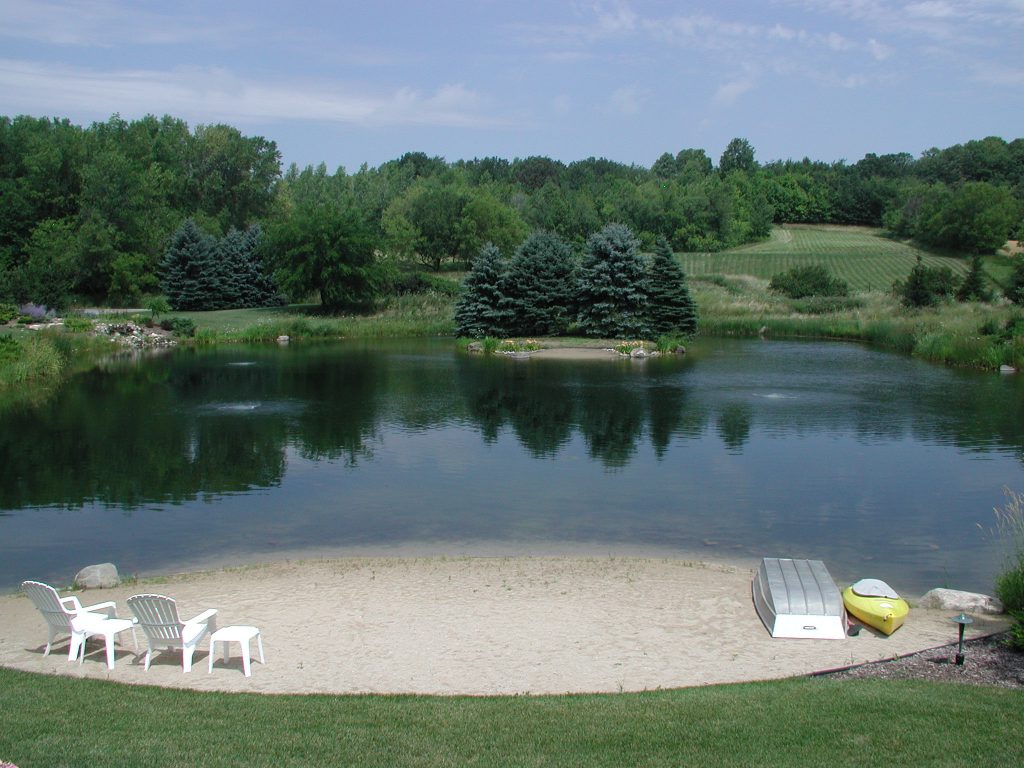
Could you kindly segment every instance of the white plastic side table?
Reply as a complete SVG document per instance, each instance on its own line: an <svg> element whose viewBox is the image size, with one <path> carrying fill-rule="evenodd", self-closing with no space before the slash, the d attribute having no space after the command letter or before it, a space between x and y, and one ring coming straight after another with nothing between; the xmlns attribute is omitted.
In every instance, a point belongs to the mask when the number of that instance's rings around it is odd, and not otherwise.
<svg viewBox="0 0 1024 768"><path fill-rule="evenodd" d="M118 633L131 629L136 652L138 649L137 638L135 634L135 619L127 619L111 618L103 614L84 612L79 614L71 620L72 635L69 651L69 662L78 657L80 663L84 661L85 651L85 644L88 638L95 635L103 635L105 639L107 668L112 671L115 667L114 646L114 638Z"/></svg>
<svg viewBox="0 0 1024 768"><path fill-rule="evenodd" d="M255 638L258 647L260 664L265 663L261 636L258 627L244 625L232 625L217 630L210 635L209 663L208 672L212 672L215 653L215 644L220 641L223 645L223 656L226 664L229 660L229 648L230 642L238 642L241 648L244 676L251 677L250 643Z"/></svg>

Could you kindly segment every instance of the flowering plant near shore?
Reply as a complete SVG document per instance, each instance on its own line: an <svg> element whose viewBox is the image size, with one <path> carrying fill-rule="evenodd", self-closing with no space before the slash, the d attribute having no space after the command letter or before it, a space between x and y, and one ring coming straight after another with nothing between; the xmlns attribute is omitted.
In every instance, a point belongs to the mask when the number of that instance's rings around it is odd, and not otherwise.
<svg viewBox="0 0 1024 768"><path fill-rule="evenodd" d="M630 355L636 350L651 351L652 347L649 343L641 340L634 340L618 342L614 347L615 351L623 355Z"/></svg>
<svg viewBox="0 0 1024 768"><path fill-rule="evenodd" d="M530 339L503 339L495 351L502 353L511 353L536 351L540 349L540 345L536 340Z"/></svg>

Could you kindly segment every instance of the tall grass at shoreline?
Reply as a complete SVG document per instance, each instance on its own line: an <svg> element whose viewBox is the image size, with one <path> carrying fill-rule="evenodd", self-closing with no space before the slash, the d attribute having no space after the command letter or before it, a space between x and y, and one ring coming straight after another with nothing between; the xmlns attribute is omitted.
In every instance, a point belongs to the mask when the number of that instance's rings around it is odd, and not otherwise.
<svg viewBox="0 0 1024 768"><path fill-rule="evenodd" d="M858 766L878 764L1017 766L1021 763L1020 716L1024 695L1020 690L914 681L799 679L629 694L485 697L273 695L217 693L122 684L67 676L42 676L0 668L0 759L20 765L245 766L428 766L817 765Z"/></svg>
<svg viewBox="0 0 1024 768"><path fill-rule="evenodd" d="M454 300L449 296L433 292L392 296L372 313L335 316L318 314L313 307L303 307L260 310L236 310L227 312L171 313L170 317L183 316L192 319L196 325L195 343L204 344L227 342L268 342L284 335L294 339L374 338L453 335L454 331Z"/></svg>
<svg viewBox="0 0 1024 768"><path fill-rule="evenodd" d="M77 371L91 367L101 357L111 351L113 345L108 340L87 335L57 331L32 331L18 336L7 334L0 335L0 410L16 403L35 402L45 399L70 375Z"/></svg>
<svg viewBox="0 0 1024 768"><path fill-rule="evenodd" d="M952 303L932 309L912 310L902 307L891 293L875 292L857 294L850 306L831 312L808 314L797 311L798 302L768 291L768 280L748 277L714 277L692 280L691 287L701 313L701 334L712 336L767 336L773 338L813 338L863 341L882 348L914 355L923 359L952 366L992 370L1004 364L1024 369L1024 336L1006 338L997 331L1024 314L1020 308L1010 305L966 304Z"/></svg>

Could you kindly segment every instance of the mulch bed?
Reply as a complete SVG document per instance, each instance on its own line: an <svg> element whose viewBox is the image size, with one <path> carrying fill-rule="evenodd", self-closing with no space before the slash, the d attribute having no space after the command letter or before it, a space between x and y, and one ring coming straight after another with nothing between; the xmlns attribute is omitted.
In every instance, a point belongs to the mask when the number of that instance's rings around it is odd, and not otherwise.
<svg viewBox="0 0 1024 768"><path fill-rule="evenodd" d="M1000 633L989 637L966 641L964 648L964 665L956 666L955 659L958 647L956 643L894 659L861 665L840 671L823 673L832 679L853 679L876 678L893 680L912 679L982 685L990 685L1009 688L1024 689L1024 653L1007 648L1008 633Z"/></svg>

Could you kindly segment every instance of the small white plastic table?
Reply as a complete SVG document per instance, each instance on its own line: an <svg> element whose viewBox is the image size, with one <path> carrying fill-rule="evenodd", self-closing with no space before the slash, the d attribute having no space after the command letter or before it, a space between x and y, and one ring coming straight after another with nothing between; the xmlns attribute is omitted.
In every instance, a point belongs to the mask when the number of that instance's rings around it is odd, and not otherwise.
<svg viewBox="0 0 1024 768"><path fill-rule="evenodd" d="M244 675L247 677L251 676L250 644L254 637L257 642L260 664L265 663L261 636L258 627L244 625L232 625L217 630L210 635L209 663L208 672L212 672L215 653L215 644L220 641L223 645L223 656L226 664L229 659L229 646L232 641L240 643Z"/></svg>
<svg viewBox="0 0 1024 768"><path fill-rule="evenodd" d="M103 635L105 640L107 669L111 670L115 669L114 640L118 633L131 629L136 652L138 647L135 629L136 619L127 619L111 618L103 614L83 612L71 620L72 635L69 650L68 660L72 661L78 658L80 664L84 661L85 651L85 643L90 636Z"/></svg>

